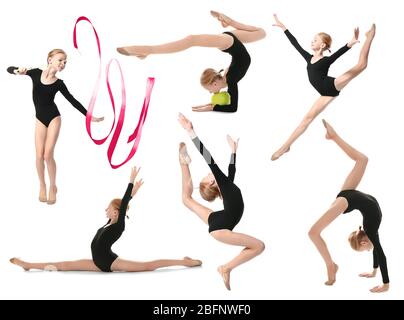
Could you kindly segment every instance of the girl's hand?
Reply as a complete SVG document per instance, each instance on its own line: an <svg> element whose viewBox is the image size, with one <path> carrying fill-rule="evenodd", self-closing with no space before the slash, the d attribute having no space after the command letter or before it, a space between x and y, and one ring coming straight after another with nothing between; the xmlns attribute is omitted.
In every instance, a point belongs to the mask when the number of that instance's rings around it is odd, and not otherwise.
<svg viewBox="0 0 404 320"><path fill-rule="evenodd" d="M211 104L205 104L207 105L196 106L192 107L192 111L197 112L202 112L213 111L214 106Z"/></svg>
<svg viewBox="0 0 404 320"><path fill-rule="evenodd" d="M280 28L284 31L288 30L287 29L283 23L278 19L277 14L273 14L273 16L275 20L275 24L272 25Z"/></svg>
<svg viewBox="0 0 404 320"><path fill-rule="evenodd" d="M179 115L178 120L181 125L185 130L189 132L193 131L193 127L192 122L188 119L181 113L179 113Z"/></svg>
<svg viewBox="0 0 404 320"><path fill-rule="evenodd" d="M375 277L377 273L377 269L375 269L371 272L366 272L359 274L359 278L360 277L372 278Z"/></svg>
<svg viewBox="0 0 404 320"><path fill-rule="evenodd" d="M133 197L138 191L140 188L144 183L143 179L139 179L141 180L135 182L134 185L133 189L132 190L131 196Z"/></svg>
<svg viewBox="0 0 404 320"><path fill-rule="evenodd" d="M100 122L104 120L104 117L96 117L92 116L91 121L94 122Z"/></svg>
<svg viewBox="0 0 404 320"><path fill-rule="evenodd" d="M138 170L136 166L132 168L131 171L130 179L130 183L134 183L135 180L141 168L140 169L140 166Z"/></svg>
<svg viewBox="0 0 404 320"><path fill-rule="evenodd" d="M28 68L22 67L17 68L19 69L14 70L14 73L17 74L21 75L25 75L28 70Z"/></svg>
<svg viewBox="0 0 404 320"><path fill-rule="evenodd" d="M232 153L236 153L238 146L239 139L236 140L236 141L232 139L233 138L229 135L227 135L227 140L230 147L232 151Z"/></svg>
<svg viewBox="0 0 404 320"><path fill-rule="evenodd" d="M359 39L358 41L359 35L359 29L358 27L354 29L354 35L352 39L348 44L349 49L350 48L357 43L359 43Z"/></svg>

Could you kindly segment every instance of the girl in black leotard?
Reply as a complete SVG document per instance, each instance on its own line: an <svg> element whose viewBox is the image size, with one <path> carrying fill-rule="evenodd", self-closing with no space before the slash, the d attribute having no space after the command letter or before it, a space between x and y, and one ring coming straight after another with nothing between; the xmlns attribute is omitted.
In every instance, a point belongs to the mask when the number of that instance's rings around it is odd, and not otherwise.
<svg viewBox="0 0 404 320"><path fill-rule="evenodd" d="M200 112L207 111L236 112L238 107L238 83L245 75L249 67L251 60L249 55L243 43L255 42L264 38L266 34L264 30L260 28L243 24L236 21L219 12L211 11L211 14L221 22L224 27L230 26L236 29L219 35L203 34L205 35L191 35L177 41L160 45L148 46L130 46L118 48L118 52L125 55L133 55L143 59L150 54L158 54L179 52L194 47L212 47L217 48L231 55L232 59L231 63L224 75L212 69L206 69L201 76L201 83L203 87L211 93L217 93L225 87L230 95L230 104L226 105L214 105L211 103L193 107L193 111Z"/></svg>
<svg viewBox="0 0 404 320"><path fill-rule="evenodd" d="M16 258L10 259L10 262L20 266L26 270L34 269L56 271L94 271L111 272L115 271L128 272L151 271L160 268L172 266L182 266L193 267L201 265L201 261L186 257L180 260L158 260L147 262L138 262L125 260L118 257L111 249L112 245L120 238L125 228L125 218L129 202L143 184L142 179L135 181L139 171L134 167L131 172L130 180L123 199L113 199L105 211L108 218L108 222L98 230L91 244L92 260L87 259L74 261L37 263L26 262Z"/></svg>
<svg viewBox="0 0 404 320"><path fill-rule="evenodd" d="M61 119L59 111L54 101L56 93L60 91L67 100L79 111L85 116L87 111L69 92L64 82L56 77L56 73L64 70L67 57L65 52L60 49L55 49L49 52L47 60L48 64L47 68L43 70L37 68L33 69L10 67L7 69L9 73L21 75L27 75L32 79L33 85L33 97L36 113L35 140L36 154L36 166L40 183L39 201L54 204L56 201L56 194L57 190L56 183L56 163L54 157L54 151L61 125ZM45 162L48 170L50 186L49 191L49 197L47 194L45 178ZM101 121L104 119L92 117L92 121Z"/></svg>
<svg viewBox="0 0 404 320"><path fill-rule="evenodd" d="M242 216L244 209L244 205L242 195L240 189L233 183L236 170L235 164L238 141L236 143L229 135L227 138L232 151L228 172L227 176L221 171L208 151L196 135L191 122L180 113L179 121L185 130L187 131L198 150L202 154L213 173L203 179L200 184L200 192L203 198L208 201L212 201L219 197L223 200L224 209L220 211L215 212L197 202L192 196L193 186L189 168L189 164L191 160L187 153L185 143L180 143L180 161L182 173L182 197L184 205L199 216L209 227L210 234L217 240L227 244L240 246L244 247L240 254L226 264L219 267L218 271L222 277L227 289L230 290L230 272L238 266L252 259L264 251L265 246L263 242L246 234L238 233L232 231L234 227L238 224Z"/></svg>
<svg viewBox="0 0 404 320"><path fill-rule="evenodd" d="M327 129L326 138L334 141L349 157L355 161L355 165L353 169L346 179L340 192L328 211L313 225L309 233L311 239L317 248L326 263L328 278L326 285L332 285L336 280L336 275L338 267L334 262L328 250L325 242L321 236L321 232L342 213L346 213L356 209L360 211L363 217L363 225L364 231L360 229L352 233L349 237L349 241L353 249L358 251L373 250L373 271L360 274L361 277L375 277L378 267L380 267L383 284L375 287L370 290L373 292L381 292L389 290L389 280L386 257L380 242L378 230L382 219L382 214L377 200L372 196L355 190L359 184L365 172L368 160L366 156L355 149L343 140L328 123L323 120L324 125Z"/></svg>
<svg viewBox="0 0 404 320"><path fill-rule="evenodd" d="M285 153L289 151L291 146L304 132L315 118L338 96L340 91L352 80L362 72L367 66L369 53L371 44L375 35L376 28L374 24L366 34L366 40L361 50L358 64L337 78L329 77L328 72L329 68L333 62L350 49L354 44L358 43L359 29L354 29L354 35L351 41L341 48L331 56L323 56L324 51L329 50L332 42L331 37L325 33L320 33L315 36L311 44L311 48L314 53L313 55L304 50L283 23L279 21L276 15L274 15L276 23L273 25L281 28L285 33L291 43L307 62L307 69L309 80L315 89L319 92L321 96L314 104L310 110L305 116L299 125L285 143L272 156L271 160L276 160Z"/></svg>

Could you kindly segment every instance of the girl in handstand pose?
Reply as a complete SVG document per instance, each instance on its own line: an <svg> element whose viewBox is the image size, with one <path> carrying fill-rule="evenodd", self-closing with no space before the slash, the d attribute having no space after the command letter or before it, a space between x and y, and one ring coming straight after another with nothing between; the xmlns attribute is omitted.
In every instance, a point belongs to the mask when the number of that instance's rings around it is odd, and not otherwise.
<svg viewBox="0 0 404 320"><path fill-rule="evenodd" d="M200 112L209 111L236 112L238 107L238 83L245 75L250 65L251 60L250 56L243 44L253 42L263 39L266 35L264 29L244 24L236 21L221 13L215 11L211 11L212 16L218 19L221 23L223 27L232 27L236 29L220 34L210 34L190 35L180 40L160 45L146 46L129 46L117 48L118 52L125 55L135 56L142 59L146 58L149 54L160 54L173 53L183 51L193 47L203 47L216 48L231 55L232 59L231 64L223 74L211 68L206 69L201 76L201 85L211 93L217 94L223 89L227 87L227 91L230 96L230 104L222 105L210 103L193 107L193 111Z"/></svg>

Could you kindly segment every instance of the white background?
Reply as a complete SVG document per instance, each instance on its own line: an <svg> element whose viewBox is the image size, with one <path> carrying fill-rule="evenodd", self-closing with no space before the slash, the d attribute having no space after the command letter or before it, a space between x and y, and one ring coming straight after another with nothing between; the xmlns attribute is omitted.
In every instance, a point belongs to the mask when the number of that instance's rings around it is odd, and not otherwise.
<svg viewBox="0 0 404 320"><path fill-rule="evenodd" d="M0 299L374 299L399 299L404 291L402 240L403 215L402 210L403 169L402 130L403 107L401 98L403 63L399 54L403 52L402 34L398 27L401 22L397 1L212 1L151 0L147 1L69 2L15 0L1 3L0 17L2 49L0 67L2 106L0 131L1 143L1 166ZM114 163L125 159L129 148L124 143L137 122L148 75L157 78L139 150L131 162L117 170L112 170L106 160L107 143L97 147L87 136L83 117L59 94L56 100L64 121L56 148L58 200L54 207L39 203L34 144L34 108L31 96L32 85L29 77L13 77L4 71L9 65L43 67L49 50L60 47L69 52L67 68L60 75L74 96L87 106L95 82L98 66L94 39L89 24L79 24L79 41L81 56L72 46L72 31L76 19L83 15L91 19L101 39L104 69L109 59L117 58L123 67L128 99L127 120ZM231 293L225 289L216 267L230 260L240 250L217 242L209 236L206 226L181 204L181 184L177 153L178 141L190 142L176 120L179 110L191 118L199 135L221 166L226 169L230 153L225 137L227 133L240 138L236 180L244 194L245 212L235 231L250 234L264 241L267 249L261 256L233 271ZM336 145L324 139L323 117L327 119L347 141L369 156L369 166L359 189L377 197L383 211L383 222L380 229L381 240L388 262L391 290L383 294L371 294L368 289L382 283L380 274L374 279L361 279L358 274L372 269L371 253L356 254L347 243L347 235L361 224L361 214L354 212L340 217L323 233L331 253L340 268L334 287L325 287L326 271L323 261L306 234L309 228L331 204L353 164ZM226 68L231 57L215 49L195 48L179 54L152 56L144 60L119 56L114 48L127 44L154 44L175 40L190 34L223 32L222 26L208 14L210 9L221 11L242 22L267 29L266 40L246 45L253 59L246 77L239 84L239 110L236 114L192 113L190 106L209 102L209 94L199 86L199 75L207 67ZM105 223L104 209L112 198L121 196L125 190L131 165L140 165L145 184L131 204L126 230L114 249L121 257L140 261L161 258L180 258L187 255L203 260L203 267L184 270L180 268L146 273L128 274L24 272L7 261L15 255L29 261L56 261L91 257L90 243L97 229ZM311 126L287 155L272 163L270 157L289 135L318 96L307 80L305 63L280 30L272 27L274 11L307 50L316 32L324 31L332 34L334 51L351 39L354 27L359 25L361 42L331 66L330 75L338 76L357 62L365 31L376 21L377 34L371 50L368 69L345 88L341 94ZM94 114L107 116L104 123L92 126L101 137L113 121L104 79ZM194 184L209 171L201 156L190 146ZM113 80L118 104L120 89L115 66ZM218 201L211 208L221 209ZM195 189L196 199L202 200Z"/></svg>

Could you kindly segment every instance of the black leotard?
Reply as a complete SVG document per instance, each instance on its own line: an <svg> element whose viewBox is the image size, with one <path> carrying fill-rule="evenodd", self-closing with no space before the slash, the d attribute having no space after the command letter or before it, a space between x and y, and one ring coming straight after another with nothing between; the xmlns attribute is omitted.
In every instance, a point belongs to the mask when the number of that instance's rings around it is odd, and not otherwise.
<svg viewBox="0 0 404 320"><path fill-rule="evenodd" d="M315 62L316 63L310 63L313 56L302 48L294 36L291 34L289 30L285 30L285 34L296 49L303 57L307 63L307 69L309 80L313 87L323 96L329 96L334 97L339 95L339 91L335 87L334 78L328 76L328 72L331 65L333 63L342 55L350 49L346 44L336 52L330 56L326 56Z"/></svg>
<svg viewBox="0 0 404 320"><path fill-rule="evenodd" d="M36 69L27 70L26 74L31 77L33 84L33 99L35 107L36 113L36 118L47 127L54 118L60 116L59 111L54 101L55 95L59 90L67 100L78 110L84 115L86 115L87 111L80 102L75 99L70 93L62 80L58 79L53 83L48 85L41 82L41 78L42 70L36 68Z"/></svg>
<svg viewBox="0 0 404 320"><path fill-rule="evenodd" d="M223 199L224 210L212 212L208 218L209 232L224 229L232 230L239 222L242 216L244 209L244 205L242 195L240 190L233 182L235 176L236 168L235 166L236 156L235 152L231 156L231 160L228 169L228 176L225 175L216 164L210 153L204 146L197 136L192 140L197 148L204 157L212 172L215 178Z"/></svg>
<svg viewBox="0 0 404 320"><path fill-rule="evenodd" d="M376 268L380 267L383 280L383 283L389 283L387 264L386 258L380 243L378 231L382 218L382 212L376 199L372 196L356 190L344 190L339 193L337 197L344 197L348 202L348 207L344 213L346 213L356 209L360 211L363 217L363 225L364 231L374 246L373 253L373 267Z"/></svg>
<svg viewBox="0 0 404 320"><path fill-rule="evenodd" d="M251 60L250 56L242 42L233 34L230 32L224 32L224 34L227 34L233 37L234 41L232 46L222 51L228 53L232 56L232 60L227 72L226 77L227 87L228 85L227 91L229 94L232 102L228 105L215 105L212 111L231 112L236 112L238 107L238 82L243 78L247 71L250 66Z"/></svg>
<svg viewBox="0 0 404 320"><path fill-rule="evenodd" d="M119 256L112 252L111 247L120 237L125 229L125 218L128 205L132 197L131 196L133 185L132 183L129 183L123 198L121 204L119 211L119 216L117 222L108 226L111 220L108 221L107 224L100 228L97 232L92 241L91 245L92 257L95 264L101 271L106 272L111 272L111 265Z"/></svg>

